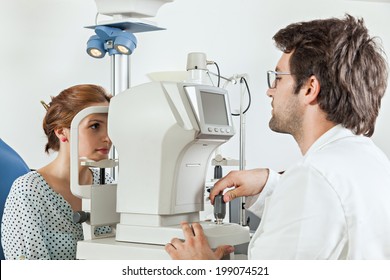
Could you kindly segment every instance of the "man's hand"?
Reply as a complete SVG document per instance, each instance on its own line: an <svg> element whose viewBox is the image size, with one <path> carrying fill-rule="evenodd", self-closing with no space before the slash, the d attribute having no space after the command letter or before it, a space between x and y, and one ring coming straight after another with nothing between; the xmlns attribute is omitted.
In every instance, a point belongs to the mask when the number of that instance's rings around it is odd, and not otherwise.
<svg viewBox="0 0 390 280"><path fill-rule="evenodd" d="M234 247L227 245L219 246L214 252L210 247L207 240L206 236L204 234L202 227L199 223L194 223L191 225L185 222L181 223L181 224L184 235L185 240L183 241L177 238L173 238L172 241L165 246L165 249L172 259L179 260L214 260L221 259L222 257L231 253L234 251Z"/></svg>
<svg viewBox="0 0 390 280"><path fill-rule="evenodd" d="M212 204L214 204L214 199L216 195L217 195L226 188L234 187L236 188L228 191L224 194L224 201L228 202L238 197L247 196L253 196L259 194L262 190L268 179L269 173L269 169L258 169L238 171L233 171L229 172L226 176L222 178L215 184L210 193L210 199Z"/></svg>

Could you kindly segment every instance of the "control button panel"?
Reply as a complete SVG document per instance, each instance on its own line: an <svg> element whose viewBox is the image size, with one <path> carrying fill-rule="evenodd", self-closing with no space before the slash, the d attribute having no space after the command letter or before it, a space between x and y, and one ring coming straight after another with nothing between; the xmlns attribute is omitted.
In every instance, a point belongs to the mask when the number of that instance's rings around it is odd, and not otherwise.
<svg viewBox="0 0 390 280"><path fill-rule="evenodd" d="M227 128L211 127L207 127L208 132L212 133L221 134L229 134L231 133L231 129Z"/></svg>

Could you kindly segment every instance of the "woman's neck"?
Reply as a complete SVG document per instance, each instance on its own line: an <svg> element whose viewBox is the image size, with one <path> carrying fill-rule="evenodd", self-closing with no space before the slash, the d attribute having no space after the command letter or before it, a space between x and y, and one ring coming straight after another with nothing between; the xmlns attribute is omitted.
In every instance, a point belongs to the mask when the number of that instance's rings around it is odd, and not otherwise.
<svg viewBox="0 0 390 280"><path fill-rule="evenodd" d="M57 182L58 187L70 189L70 161L69 156L63 156L60 152L57 157L51 162L47 165L36 171L41 174L49 184L51 187L52 185L48 182L53 181ZM88 168L83 166L79 166L79 185L91 185L93 181L92 171Z"/></svg>

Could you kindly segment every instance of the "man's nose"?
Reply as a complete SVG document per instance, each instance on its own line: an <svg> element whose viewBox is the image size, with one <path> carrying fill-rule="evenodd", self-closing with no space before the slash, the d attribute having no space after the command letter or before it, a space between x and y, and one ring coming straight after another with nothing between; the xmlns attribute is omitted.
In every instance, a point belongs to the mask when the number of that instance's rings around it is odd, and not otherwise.
<svg viewBox="0 0 390 280"><path fill-rule="evenodd" d="M266 94L268 97L272 98L273 96L273 89L267 89Z"/></svg>

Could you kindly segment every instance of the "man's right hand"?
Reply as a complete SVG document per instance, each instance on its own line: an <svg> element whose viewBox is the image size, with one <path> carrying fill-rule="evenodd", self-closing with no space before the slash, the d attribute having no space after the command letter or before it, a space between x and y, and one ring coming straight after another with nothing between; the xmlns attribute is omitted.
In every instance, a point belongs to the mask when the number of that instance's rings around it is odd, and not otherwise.
<svg viewBox="0 0 390 280"><path fill-rule="evenodd" d="M260 168L258 169L237 171L233 171L229 172L226 176L222 178L215 184L210 193L210 199L212 204L214 204L214 198L222 191L227 188L235 187L234 189L227 191L224 195L224 201L228 202L238 197L247 196L252 196L256 195L260 193L264 187L268 179L269 173L269 169Z"/></svg>

